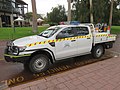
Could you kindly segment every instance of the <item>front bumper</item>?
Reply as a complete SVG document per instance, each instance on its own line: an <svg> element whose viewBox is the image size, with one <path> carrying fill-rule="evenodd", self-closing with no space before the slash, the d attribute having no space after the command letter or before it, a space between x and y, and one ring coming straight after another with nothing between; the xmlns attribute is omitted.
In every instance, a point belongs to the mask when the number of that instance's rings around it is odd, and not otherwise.
<svg viewBox="0 0 120 90"><path fill-rule="evenodd" d="M5 49L4 56L5 60L8 62L18 62L23 63L30 59L31 54L21 55L13 55L9 53L7 49Z"/></svg>
<svg viewBox="0 0 120 90"><path fill-rule="evenodd" d="M17 57L12 55L4 54L4 57L7 62L18 62L23 63L27 61L28 59L29 61L30 55L26 56L17 56Z"/></svg>

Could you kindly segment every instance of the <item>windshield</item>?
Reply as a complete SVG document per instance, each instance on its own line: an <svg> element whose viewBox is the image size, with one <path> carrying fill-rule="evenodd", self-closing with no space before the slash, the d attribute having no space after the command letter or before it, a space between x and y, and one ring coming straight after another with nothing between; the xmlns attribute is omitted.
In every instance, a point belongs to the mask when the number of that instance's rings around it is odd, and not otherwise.
<svg viewBox="0 0 120 90"><path fill-rule="evenodd" d="M60 29L62 28L60 27L52 27L54 28L51 27L46 30L40 33L39 36L42 36L48 38L52 36Z"/></svg>

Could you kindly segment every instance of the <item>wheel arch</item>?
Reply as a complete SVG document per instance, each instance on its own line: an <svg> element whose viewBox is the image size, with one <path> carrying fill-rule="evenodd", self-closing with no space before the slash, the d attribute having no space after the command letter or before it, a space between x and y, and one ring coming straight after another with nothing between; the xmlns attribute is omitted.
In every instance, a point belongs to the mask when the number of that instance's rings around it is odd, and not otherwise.
<svg viewBox="0 0 120 90"><path fill-rule="evenodd" d="M92 47L91 52L93 52L94 48L99 45L101 45L103 48L103 54L105 54L105 48L106 50L105 43L98 43L93 46Z"/></svg>
<svg viewBox="0 0 120 90"><path fill-rule="evenodd" d="M98 45L102 45L104 49L107 49L114 47L113 46L114 41L110 41L110 42L98 43L94 45L92 45L92 47L91 52L93 48ZM110 47L108 48L107 45L110 45Z"/></svg>
<svg viewBox="0 0 120 90"><path fill-rule="evenodd" d="M50 57L50 62L53 64L55 62L55 58L53 52L50 50L46 48L42 49L40 49L31 54L30 60L33 56L34 56L38 54L43 54L48 56L49 59Z"/></svg>
<svg viewBox="0 0 120 90"><path fill-rule="evenodd" d="M105 43L98 43L94 45L92 45L92 47L91 52L93 49L93 48L99 45L103 46L104 50L105 48Z"/></svg>

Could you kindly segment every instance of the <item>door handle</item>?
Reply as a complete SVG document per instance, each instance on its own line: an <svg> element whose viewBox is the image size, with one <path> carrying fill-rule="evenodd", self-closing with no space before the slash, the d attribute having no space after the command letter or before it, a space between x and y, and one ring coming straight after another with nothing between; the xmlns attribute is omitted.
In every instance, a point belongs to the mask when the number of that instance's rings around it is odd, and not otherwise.
<svg viewBox="0 0 120 90"><path fill-rule="evenodd" d="M87 38L87 39L91 39L89 38L91 37Z"/></svg>
<svg viewBox="0 0 120 90"><path fill-rule="evenodd" d="M71 40L71 42L75 42L77 40Z"/></svg>

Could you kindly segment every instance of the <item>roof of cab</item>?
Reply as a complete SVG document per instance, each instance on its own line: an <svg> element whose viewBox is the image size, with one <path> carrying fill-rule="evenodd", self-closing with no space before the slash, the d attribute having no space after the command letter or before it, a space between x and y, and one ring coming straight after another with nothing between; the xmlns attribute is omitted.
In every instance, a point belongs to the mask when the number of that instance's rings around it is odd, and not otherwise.
<svg viewBox="0 0 120 90"><path fill-rule="evenodd" d="M92 24L90 23L86 23L88 24L84 24L74 25L58 25L49 27L49 29L57 27L65 28L66 27L73 27L80 26L84 26L86 27Z"/></svg>

